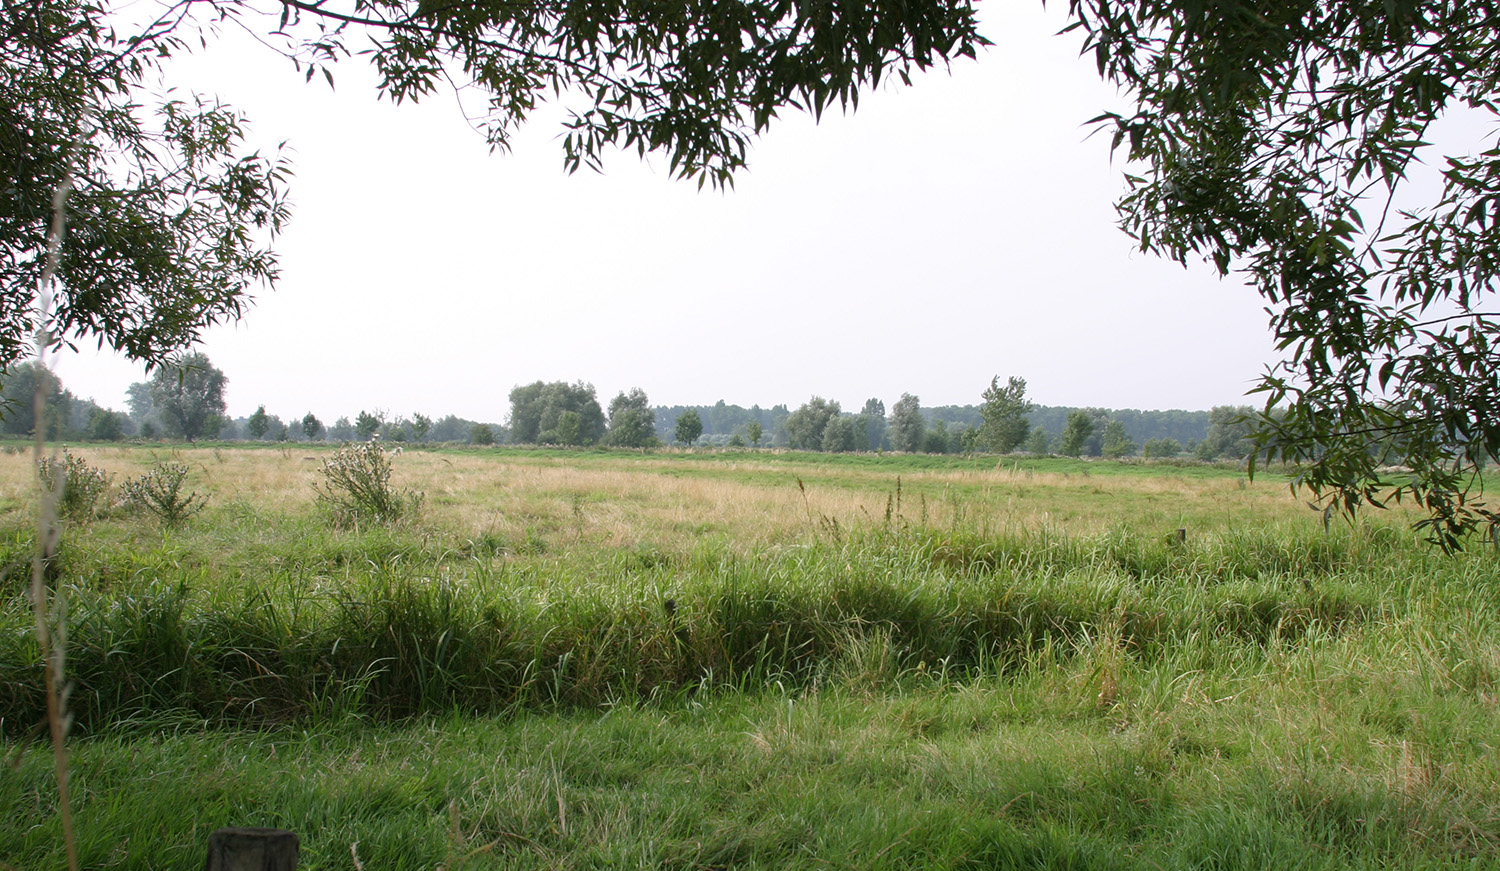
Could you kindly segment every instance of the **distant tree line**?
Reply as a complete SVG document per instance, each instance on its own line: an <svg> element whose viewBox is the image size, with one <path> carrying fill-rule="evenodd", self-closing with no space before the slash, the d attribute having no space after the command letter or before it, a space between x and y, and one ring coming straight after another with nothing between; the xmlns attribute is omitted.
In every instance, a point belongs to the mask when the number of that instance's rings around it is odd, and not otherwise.
<svg viewBox="0 0 1500 871"><path fill-rule="evenodd" d="M888 409L882 399L870 398L856 411L845 411L838 402L816 395L796 408L729 405L723 400L704 406L652 406L644 389L619 392L604 410L593 384L538 381L511 389L508 427L449 415L434 419L419 413L406 417L376 409L326 422L312 411L283 417L260 405L249 417L229 418L225 413L226 376L200 353L175 357L127 390L127 414L75 397L48 371L26 362L0 375L0 433L30 435L36 425L31 398L38 376L50 383L44 421L48 438L109 441L132 437L269 441L363 441L378 437L392 443L518 444L647 448L669 444L785 448L820 452L1029 453L1107 457L1240 459L1251 453L1249 406L1221 406L1205 411L1076 408L1034 405L1027 396L1024 378L994 376L976 405L923 407L918 397L907 392Z"/></svg>
<svg viewBox="0 0 1500 871"><path fill-rule="evenodd" d="M342 417L328 425L312 411L285 417L269 413L263 404L247 417L228 417L224 397L229 379L201 353L182 354L157 367L147 381L129 385L126 397L127 412L116 411L72 395L52 372L27 361L0 374L0 435L30 436L37 426L32 401L39 376L46 384L45 432L48 439L87 441L172 438L287 442L368 440L377 436L391 442L494 444L508 440L508 428L449 415L434 419L418 413L408 418L378 410L360 412L354 420Z"/></svg>
<svg viewBox="0 0 1500 871"><path fill-rule="evenodd" d="M981 395L982 403L970 406L923 407L918 397L906 393L887 410L883 401L872 397L857 411L845 411L839 402L815 395L793 410L786 405L741 407L721 400L712 405L652 406L640 387L618 394L604 412L594 387L589 383L539 382L517 387L511 393L510 438L514 443L569 446L604 445L642 448L668 444L740 447L772 447L824 452L894 451L940 453L1025 451L1079 456L1173 458L1244 458L1253 448L1248 439L1247 406L1223 406L1199 412L1037 406L1027 399L1025 379L995 377Z"/></svg>

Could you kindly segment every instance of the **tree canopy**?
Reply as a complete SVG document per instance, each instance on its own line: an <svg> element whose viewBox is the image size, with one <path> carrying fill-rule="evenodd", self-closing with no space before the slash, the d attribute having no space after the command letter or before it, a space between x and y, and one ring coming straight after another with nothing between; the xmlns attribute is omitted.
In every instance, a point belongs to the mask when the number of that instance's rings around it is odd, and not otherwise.
<svg viewBox="0 0 1500 871"><path fill-rule="evenodd" d="M696 410L690 409L681 414L677 419L675 426L675 440L680 444L687 446L694 445L703 432L703 425Z"/></svg>
<svg viewBox="0 0 1500 871"><path fill-rule="evenodd" d="M182 436L190 442L201 436L217 434L226 405L223 397L228 378L201 353L190 353L174 357L156 370L149 384L153 405L171 434Z"/></svg>
<svg viewBox="0 0 1500 871"><path fill-rule="evenodd" d="M621 392L609 403L607 441L610 445L626 447L644 447L657 443L654 425L654 414L650 406L647 394L639 388L632 388L629 393Z"/></svg>
<svg viewBox="0 0 1500 871"><path fill-rule="evenodd" d="M814 396L788 416L784 425L792 448L816 451L824 450L825 430L831 420L840 416L841 410L838 401L830 401L818 396Z"/></svg>
<svg viewBox="0 0 1500 871"><path fill-rule="evenodd" d="M0 5L0 144L10 182L0 201L0 369L24 357L38 324L33 310L56 190L71 178L57 302L46 325L56 343L92 338L155 366L196 340L206 326L241 315L249 287L276 279L278 264L268 244L288 218L283 159L243 153L244 120L230 108L195 96L154 97L150 89L162 63L228 20L255 29L257 9L244 0L168 3L156 19L134 25L105 0L10 0ZM352 54L364 55L379 73L381 93L397 102L423 99L441 88L481 99L465 106L474 125L499 149L539 104L556 101L565 107L564 164L570 170L600 167L606 151L664 152L677 175L722 187L745 162L747 144L787 107L811 111L857 104L860 88L977 51L982 44L970 0L838 5L757 0L687 4L554 0L519 4L453 0L279 0L280 21L255 33L307 71L333 81L332 67Z"/></svg>
<svg viewBox="0 0 1500 871"><path fill-rule="evenodd" d="M556 100L568 110L563 145L566 168L599 168L605 152L615 149L665 153L676 175L716 185L731 184L734 171L744 166L748 141L788 107L819 114L831 105L856 106L861 88L960 56L973 57L982 44L971 0L927 0L917 3L790 3L783 0L712 0L696 3L632 3L621 0L543 0L519 4L463 0L280 0L283 12L280 30L290 52L309 65L308 76L349 54L351 45L367 55L381 76L381 90L396 101L421 99L448 85L486 95L473 120L494 146L505 147L512 131L541 103ZM238 0L220 0L219 9L238 10Z"/></svg>
<svg viewBox="0 0 1500 871"><path fill-rule="evenodd" d="M1448 548L1479 525L1494 525L1500 516L1467 496L1485 459L1500 452L1500 362L1494 294L1500 271L1500 151L1493 137L1500 72L1500 20L1491 4L1449 0L1266 4L1202 3L1195 0L1071 0L1070 10L1102 75L1118 83L1136 105L1130 113L1100 116L1132 163L1129 190L1118 205L1122 226L1144 250L1182 261L1196 257L1247 279L1266 300L1277 345L1287 355L1258 385L1267 404L1256 422L1259 444L1269 456L1298 463L1297 483L1349 511L1390 498L1412 498L1429 509L1432 537ZM1431 125L1448 114L1475 114L1485 130L1478 140L1429 147ZM1441 180L1425 189L1410 184L1413 169L1423 161L1438 168Z"/></svg>
<svg viewBox="0 0 1500 871"><path fill-rule="evenodd" d="M526 444L595 444L605 435L605 420L593 384L537 381L531 384L516 386L509 395L511 410L511 430L513 442ZM564 420L563 415L568 413L575 415Z"/></svg>
<svg viewBox="0 0 1500 871"><path fill-rule="evenodd" d="M919 397L904 393L892 407L889 419L889 434L892 446L896 451L915 452L922 449L926 427L926 422L921 412Z"/></svg>
<svg viewBox="0 0 1500 871"><path fill-rule="evenodd" d="M1026 398L1026 380L1013 376L1009 377L1006 385L1001 387L997 375L992 378L991 385L982 393L984 403L981 407L982 421L978 438L982 444L995 453L1009 453L1025 442L1030 427L1026 415L1036 406Z"/></svg>
<svg viewBox="0 0 1500 871"><path fill-rule="evenodd" d="M247 288L274 280L278 269L268 244L289 217L284 188L287 169L282 159L243 152L243 119L229 107L193 96L154 97L146 85L161 59L185 45L174 32L175 12L134 35L117 35L103 5L85 0L33 0L0 4L0 151L8 180L0 197L0 367L8 366L30 354L32 334L44 326L54 343L93 339L154 365L196 340L205 326L241 314ZM72 187L63 204L66 223L53 306L42 323L34 307L47 250L54 195L64 185Z"/></svg>

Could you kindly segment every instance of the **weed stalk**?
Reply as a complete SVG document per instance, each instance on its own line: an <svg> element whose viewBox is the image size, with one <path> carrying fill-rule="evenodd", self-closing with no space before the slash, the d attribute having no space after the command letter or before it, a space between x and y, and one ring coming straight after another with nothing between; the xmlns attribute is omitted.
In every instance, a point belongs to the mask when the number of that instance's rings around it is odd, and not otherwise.
<svg viewBox="0 0 1500 871"><path fill-rule="evenodd" d="M53 752L61 821L69 869L76 871L79 867L68 788L68 761L65 740L68 722L65 701L66 600L62 583L49 593L45 571L55 556L60 535L58 509L67 482L63 467L54 456L50 458L54 477L51 487L44 487L38 510L36 545L32 562L31 598L42 666L48 725ZM44 368L51 337L47 324L52 310L52 290L65 228L65 204L72 187L72 176L68 172L54 193L52 221L48 237L48 251L38 290L36 347L38 368ZM40 470L44 463L48 379L38 377L34 392L34 460Z"/></svg>

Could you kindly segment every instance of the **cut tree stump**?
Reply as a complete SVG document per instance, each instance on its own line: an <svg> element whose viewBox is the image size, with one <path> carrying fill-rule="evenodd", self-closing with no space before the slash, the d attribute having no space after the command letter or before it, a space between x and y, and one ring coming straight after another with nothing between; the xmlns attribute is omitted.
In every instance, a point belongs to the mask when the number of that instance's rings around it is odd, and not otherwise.
<svg viewBox="0 0 1500 871"><path fill-rule="evenodd" d="M299 839L293 832L269 828L230 827L217 830L210 836L206 871L295 871L298 860Z"/></svg>

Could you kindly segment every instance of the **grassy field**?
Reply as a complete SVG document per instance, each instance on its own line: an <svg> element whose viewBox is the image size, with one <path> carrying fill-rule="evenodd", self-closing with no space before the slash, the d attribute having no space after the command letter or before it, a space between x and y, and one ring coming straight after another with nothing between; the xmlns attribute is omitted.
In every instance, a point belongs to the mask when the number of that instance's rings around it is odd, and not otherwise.
<svg viewBox="0 0 1500 871"><path fill-rule="evenodd" d="M1220 468L1045 459L493 450L408 451L395 458L394 485L426 493L418 516L396 524L335 525L314 499L329 448L82 448L75 452L123 481L164 460L183 463L209 507L175 529L118 506L68 528L51 577L68 594L74 796L86 868L199 869L209 831L226 824L285 826L303 837L302 869L615 868L1121 868L1492 868L1500 866L1500 598L1493 550L1444 557L1408 529L1414 516L1389 513L1329 528L1276 478ZM38 490L28 456L0 453L0 723L12 765L0 771L0 869L64 867L50 757L35 728L43 702L26 587Z"/></svg>

